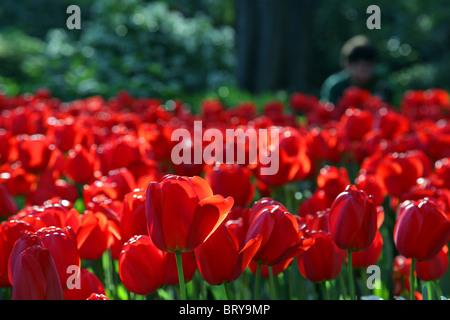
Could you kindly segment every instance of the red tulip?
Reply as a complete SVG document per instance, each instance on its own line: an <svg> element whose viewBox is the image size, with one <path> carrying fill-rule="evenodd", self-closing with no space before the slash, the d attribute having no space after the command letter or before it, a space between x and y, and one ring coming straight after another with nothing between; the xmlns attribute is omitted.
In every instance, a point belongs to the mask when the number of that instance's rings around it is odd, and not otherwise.
<svg viewBox="0 0 450 320"><path fill-rule="evenodd" d="M0 128L0 164L7 163L10 155L11 145L11 140L10 140L12 135L11 132L7 131L3 128Z"/></svg>
<svg viewBox="0 0 450 320"><path fill-rule="evenodd" d="M225 197L231 196L234 200L235 206L247 207L253 199L255 191L255 187L252 182L251 179L252 174L250 170L240 165L232 165L222 164L218 166L211 167L206 171L205 180L209 183L214 194L219 194Z"/></svg>
<svg viewBox="0 0 450 320"><path fill-rule="evenodd" d="M377 231L376 235L371 245L366 249L362 251L354 252L352 258L352 264L353 268L366 268L377 263L380 256L382 252L383 246L383 239L381 233Z"/></svg>
<svg viewBox="0 0 450 320"><path fill-rule="evenodd" d="M441 179L443 183L443 187L450 189L450 158L444 158L437 161L436 160L435 167L435 172L437 176Z"/></svg>
<svg viewBox="0 0 450 320"><path fill-rule="evenodd" d="M26 248L26 249L18 254L12 266L12 283L13 285L12 300L62 300L63 296L61 285L56 268L49 250L37 245Z"/></svg>
<svg viewBox="0 0 450 320"><path fill-rule="evenodd" d="M8 262L8 277L12 285L13 285L14 268L17 260L22 252L31 247L36 246L42 247L42 243L37 235L32 231L28 231L26 230L21 232L14 245L11 251Z"/></svg>
<svg viewBox="0 0 450 320"><path fill-rule="evenodd" d="M359 173L355 181L357 188L364 191L368 195L373 195L375 202L375 204L379 206L383 204L385 196L386 196L387 192L379 182L376 177L376 175L367 173L363 169L363 171Z"/></svg>
<svg viewBox="0 0 450 320"><path fill-rule="evenodd" d="M86 211L81 217L81 223L76 236L77 244L80 255L81 258L87 260L95 260L100 258L103 254L112 244L112 238L109 229L109 225L107 217L103 214L99 212Z"/></svg>
<svg viewBox="0 0 450 320"><path fill-rule="evenodd" d="M297 214L302 217L304 217L309 214L313 214L319 211L323 211L331 207L334 199L328 197L324 190L320 189L316 189L316 190L311 197L303 201L299 207Z"/></svg>
<svg viewBox="0 0 450 320"><path fill-rule="evenodd" d="M336 278L342 268L342 264L346 256L346 252L336 246L330 234L328 229L329 209L325 211L321 211L310 214L302 218L298 217L299 224L306 229L305 232L307 235L315 240L314 244L306 251L297 256L297 265L301 274L306 278L314 282L320 282Z"/></svg>
<svg viewBox="0 0 450 320"><path fill-rule="evenodd" d="M131 134L127 134L117 138L114 142L114 148L112 156L112 167L115 168L123 168L121 167L129 168L137 163L143 162L144 158L143 156L145 149L145 140L141 140L137 137Z"/></svg>
<svg viewBox="0 0 450 320"><path fill-rule="evenodd" d="M20 236L22 232L26 230L33 231L33 228L27 223L23 221L13 220L9 220L1 223L0 228L0 277L5 278L5 283L4 281L3 286L10 286L8 278L8 261L15 243Z"/></svg>
<svg viewBox="0 0 450 320"><path fill-rule="evenodd" d="M18 209L13 197L12 196L8 190L5 184L1 183L0 184L0 216L5 217L11 216L12 215L16 213Z"/></svg>
<svg viewBox="0 0 450 320"><path fill-rule="evenodd" d="M78 144L73 147L73 149L69 150L65 165L65 172L68 177L75 182L85 184L91 183L94 179L94 156L83 146Z"/></svg>
<svg viewBox="0 0 450 320"><path fill-rule="evenodd" d="M374 240L377 229L377 209L372 196L367 196L364 191L359 190L353 185L349 185L335 200L330 208L329 223L329 229L332 237L338 247L345 250L349 250L358 251L367 249Z"/></svg>
<svg viewBox="0 0 450 320"><path fill-rule="evenodd" d="M83 187L83 199L85 203L91 202L94 197L100 194L104 194L105 195L112 200L123 200L124 196L128 193L135 189L136 182L134 176L129 170L125 168L111 170L107 176L100 177L92 183Z"/></svg>
<svg viewBox="0 0 450 320"><path fill-rule="evenodd" d="M122 204L120 223L120 229L122 241L126 241L130 238L135 235L148 235L147 224L146 220L145 207L145 201L146 189L136 189L124 196L124 200Z"/></svg>
<svg viewBox="0 0 450 320"><path fill-rule="evenodd" d="M369 99L370 101L371 95L370 91L353 86L344 90L342 97L338 102L338 106L341 110L345 110L348 108L353 107L363 109L363 108Z"/></svg>
<svg viewBox="0 0 450 320"><path fill-rule="evenodd" d="M279 141L277 145L268 138L267 137L268 143L267 150L259 150L260 154L270 151L272 156L271 163L267 164L260 164L256 172L258 178L266 185L270 187L280 186L292 181L304 178L311 171L311 161L306 152L306 139L299 131L291 127L283 127L278 134ZM274 174L269 174L263 175L262 172L263 169L267 170L270 166L272 170L277 168ZM277 128L272 128L268 130L268 136L272 134L272 130ZM273 164L278 160L278 166Z"/></svg>
<svg viewBox="0 0 450 320"><path fill-rule="evenodd" d="M1 178L3 180L9 191L13 196L22 195L27 195L32 188L36 180L36 176L34 174L30 173L24 169L22 165L18 161L17 163L12 164L7 172L3 172Z"/></svg>
<svg viewBox="0 0 450 320"><path fill-rule="evenodd" d="M70 205L68 201L57 199L52 199L43 203L42 205L25 208L17 213L15 216L16 219L25 221L26 222L33 226L34 230L38 230L43 227L52 226L63 228L67 226L70 226L76 234L80 224L80 215L76 209L67 207Z"/></svg>
<svg viewBox="0 0 450 320"><path fill-rule="evenodd" d="M314 109L318 106L319 102L318 98L316 96L312 95L308 95L301 93L297 92L292 94L289 100L291 108L298 112L307 112L314 111Z"/></svg>
<svg viewBox="0 0 450 320"><path fill-rule="evenodd" d="M247 267L261 244L262 236L258 235L254 238L248 240L242 248L237 237L229 226L232 222L225 224L221 224L213 234L201 245L194 251L197 259L199 270L203 277L209 284L218 285L224 282L236 280Z"/></svg>
<svg viewBox="0 0 450 320"><path fill-rule="evenodd" d="M346 187L350 184L350 180L348 174L347 169L343 167L339 168L332 166L324 166L320 171L317 177L317 187L324 190L327 196L333 199L337 197L340 193L344 191Z"/></svg>
<svg viewBox="0 0 450 320"><path fill-rule="evenodd" d="M287 259L293 258L310 247L314 242L312 238L307 238L299 226L296 218L291 214L280 204L275 201L265 198L263 198L252 207L252 211L249 220L249 225L246 237L247 242L258 237L258 235L262 235L262 241L258 250L253 259L254 261L271 266L278 264Z"/></svg>
<svg viewBox="0 0 450 320"><path fill-rule="evenodd" d="M417 277L423 281L437 280L443 277L448 269L449 262L448 259L448 248L445 244L440 251L434 257L427 261L418 261L415 266L415 270L417 273Z"/></svg>
<svg viewBox="0 0 450 320"><path fill-rule="evenodd" d="M110 300L105 296L107 295L101 294L93 293L85 300Z"/></svg>
<svg viewBox="0 0 450 320"><path fill-rule="evenodd" d="M39 134L35 134L30 136L22 135L18 137L18 156L21 163L25 170L29 171L38 172L43 172L47 167L50 160L51 154L54 147L48 138L44 136Z"/></svg>
<svg viewBox="0 0 450 320"><path fill-rule="evenodd" d="M147 295L155 291L166 282L166 253L157 248L152 242L150 236L141 235L139 236L134 236L125 243L119 258L119 274L123 283L128 290L137 294L143 295Z"/></svg>
<svg viewBox="0 0 450 320"><path fill-rule="evenodd" d="M74 281L70 282L73 286L63 291L64 296L65 300L85 300L89 298L93 294L105 295L105 290L102 283L97 277L97 276L86 269L81 269L78 274L71 273L70 276L75 276ZM75 287L78 281L79 288Z"/></svg>
<svg viewBox="0 0 450 320"><path fill-rule="evenodd" d="M383 157L377 166L375 173L380 184L391 196L398 197L404 193L408 192L410 188L416 184L417 179L423 176L425 168L423 164L419 158L410 153L399 154L394 152L393 154L389 154Z"/></svg>
<svg viewBox="0 0 450 320"><path fill-rule="evenodd" d="M65 289L66 287L67 280L70 275L67 271L69 266L75 266L80 267L81 265L80 256L76 244L75 235L70 227L67 227L63 229L56 227L46 227L37 231L36 234L40 239L43 247L49 250L52 255L54 263L58 273L62 288Z"/></svg>
<svg viewBox="0 0 450 320"><path fill-rule="evenodd" d="M392 139L400 136L406 133L410 130L410 126L409 121L407 117L401 114L387 108L381 108L375 116L374 121L374 129L380 133L380 137L384 139Z"/></svg>
<svg viewBox="0 0 450 320"><path fill-rule="evenodd" d="M316 242L305 252L297 256L297 264L300 272L304 277L313 282L322 282L322 281L335 279L339 274L341 270L343 262L346 256L346 252L338 247L337 247L329 233L324 231L314 231L310 235Z"/></svg>
<svg viewBox="0 0 450 320"><path fill-rule="evenodd" d="M341 117L340 122L344 136L350 140L360 140L367 133L372 129L373 119L372 114L368 111L350 107L351 108L346 109L345 114Z"/></svg>
<svg viewBox="0 0 450 320"><path fill-rule="evenodd" d="M52 138L52 140L59 149L64 152L69 151L73 147L75 139L77 129L74 117L68 117L64 119L57 119L54 117L50 117L52 118L47 119L48 131L47 135Z"/></svg>
<svg viewBox="0 0 450 320"><path fill-rule="evenodd" d="M394 229L394 242L400 254L406 257L424 261L432 259L450 239L450 221L446 214L438 207L436 203L428 199L424 199L413 202L409 201L400 207L396 223Z"/></svg>
<svg viewBox="0 0 450 320"><path fill-rule="evenodd" d="M217 228L227 215L233 205L233 200L230 196L225 199L220 195L214 195L210 187L203 178L197 177L190 178L181 176L166 175L160 183L154 182L150 183L147 189L146 200L146 212L148 231L155 245L162 250L168 252L173 252L178 251L185 252L192 251L206 240Z"/></svg>

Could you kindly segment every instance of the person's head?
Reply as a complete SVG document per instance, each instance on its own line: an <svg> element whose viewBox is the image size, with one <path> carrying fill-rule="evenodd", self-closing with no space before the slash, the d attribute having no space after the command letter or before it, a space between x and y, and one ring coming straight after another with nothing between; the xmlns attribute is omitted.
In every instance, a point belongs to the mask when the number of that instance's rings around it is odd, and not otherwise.
<svg viewBox="0 0 450 320"><path fill-rule="evenodd" d="M373 71L377 58L377 51L370 43L368 39L364 36L355 36L347 41L342 48L341 53L341 66L349 72L353 82L358 85L364 85L371 79Z"/></svg>

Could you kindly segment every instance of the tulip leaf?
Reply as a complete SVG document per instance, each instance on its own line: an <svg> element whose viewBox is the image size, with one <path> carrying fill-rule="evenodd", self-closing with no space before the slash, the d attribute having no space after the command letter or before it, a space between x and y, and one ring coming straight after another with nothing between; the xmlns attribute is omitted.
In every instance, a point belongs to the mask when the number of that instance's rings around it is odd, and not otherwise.
<svg viewBox="0 0 450 320"><path fill-rule="evenodd" d="M423 285L422 290L422 292L423 300L427 300L429 299L428 296L428 289L426 285Z"/></svg>
<svg viewBox="0 0 450 320"><path fill-rule="evenodd" d="M170 294L165 290L161 288L160 288L157 290L159 295L162 298L160 299L167 300L173 300L173 296Z"/></svg>
<svg viewBox="0 0 450 320"><path fill-rule="evenodd" d="M84 202L82 198L78 198L75 202L73 207L81 214L85 211L85 207Z"/></svg>

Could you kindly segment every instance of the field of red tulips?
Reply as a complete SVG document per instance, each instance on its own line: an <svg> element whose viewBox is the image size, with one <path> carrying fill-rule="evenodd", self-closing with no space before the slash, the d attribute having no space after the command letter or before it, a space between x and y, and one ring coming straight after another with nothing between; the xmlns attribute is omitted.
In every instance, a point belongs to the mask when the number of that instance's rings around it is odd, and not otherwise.
<svg viewBox="0 0 450 320"><path fill-rule="evenodd" d="M450 296L448 244L450 240L450 101L448 92L438 89L405 92L398 106L390 106L363 89L349 88L336 106L319 100L314 96L294 92L286 102L272 101L260 107L248 100L234 106L226 106L219 100L205 99L197 112L193 112L181 101L134 97L123 90L109 100L96 96L64 103L44 89L14 97L0 95L0 298L4 300L109 300L182 299L205 300L234 299L238 300L269 299L304 300L405 299L444 299ZM278 171L271 175L260 174L264 163L250 161L248 140L225 147L223 153L232 152L235 159L240 149L246 157L244 163L210 163L206 161L176 164L171 151L180 141L173 141L172 134L178 127L192 131L195 121L201 121L203 129L213 128L225 133L226 129L278 129L278 143L269 143L268 150L277 153ZM208 141L184 141L186 148L208 148Z"/></svg>

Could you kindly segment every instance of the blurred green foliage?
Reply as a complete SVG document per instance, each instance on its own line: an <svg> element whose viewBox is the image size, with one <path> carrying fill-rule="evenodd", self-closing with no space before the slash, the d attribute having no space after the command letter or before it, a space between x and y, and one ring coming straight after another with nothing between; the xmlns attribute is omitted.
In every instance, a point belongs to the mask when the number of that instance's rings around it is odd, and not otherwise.
<svg viewBox="0 0 450 320"><path fill-rule="evenodd" d="M142 0L39 0L2 0L0 7L0 90L11 95L35 90L45 86L61 99L69 100L96 94L109 97L124 89L137 96L150 96L163 98L190 97L196 102L198 95L217 96L219 88L225 86L231 91L231 96L252 98L235 88L236 53L234 27L236 15L235 0L148 1ZM379 48L383 72L400 94L409 89L423 89L434 87L449 89L450 53L448 18L450 14L448 0L423 1L419 0L389 1L380 0L375 3L381 8L381 30L368 30L366 26L367 6L373 4L371 0L316 1L312 28L314 41L311 45L313 73L308 76L308 88L299 88L299 91L318 95L322 83L328 75L339 70L338 59L341 45L354 34L366 34ZM82 30L67 30L66 25L66 7L71 4L80 5L82 16Z"/></svg>
<svg viewBox="0 0 450 320"><path fill-rule="evenodd" d="M233 52L234 38L233 28L227 25L215 26L206 14L199 12L192 12L192 16L185 16L164 2L148 2L140 0L101 0L84 7L80 5L81 11L88 11L88 19L81 20L82 30L68 30L65 26L65 20L69 15L65 13L65 9L58 14L65 19L57 28L49 28L44 38L32 37L22 31L28 29L18 22L17 28L3 33L0 53L2 90L10 94L16 94L25 91L33 91L43 86L51 90L55 95L64 99L72 99L93 95L111 96L124 89L137 96L148 96L165 98L174 97L183 93L212 89L224 83L232 83L233 79L234 56Z"/></svg>

